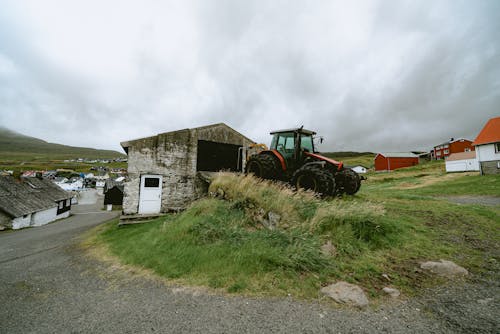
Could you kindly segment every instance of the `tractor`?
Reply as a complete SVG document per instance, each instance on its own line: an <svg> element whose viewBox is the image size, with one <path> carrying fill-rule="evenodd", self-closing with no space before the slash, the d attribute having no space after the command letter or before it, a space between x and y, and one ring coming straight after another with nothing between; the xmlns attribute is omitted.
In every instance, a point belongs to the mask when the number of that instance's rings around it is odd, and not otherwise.
<svg viewBox="0 0 500 334"><path fill-rule="evenodd" d="M272 138L270 149L261 151L250 156L246 164L245 172L253 174L261 179L277 180L288 182L296 189L304 189L313 191L323 197L340 195L344 193L352 195L358 191L361 185L361 177L350 168L345 168L341 162L317 154L314 144L315 132L301 128L297 128L275 131L271 132Z"/></svg>

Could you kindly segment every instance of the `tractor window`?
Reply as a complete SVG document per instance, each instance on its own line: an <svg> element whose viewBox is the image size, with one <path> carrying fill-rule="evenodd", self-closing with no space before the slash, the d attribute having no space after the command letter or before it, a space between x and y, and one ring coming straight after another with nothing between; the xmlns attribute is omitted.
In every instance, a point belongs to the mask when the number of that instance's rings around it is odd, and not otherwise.
<svg viewBox="0 0 500 334"><path fill-rule="evenodd" d="M312 137L307 135L302 135L301 138L301 148L308 150L310 152L314 152L313 145Z"/></svg>

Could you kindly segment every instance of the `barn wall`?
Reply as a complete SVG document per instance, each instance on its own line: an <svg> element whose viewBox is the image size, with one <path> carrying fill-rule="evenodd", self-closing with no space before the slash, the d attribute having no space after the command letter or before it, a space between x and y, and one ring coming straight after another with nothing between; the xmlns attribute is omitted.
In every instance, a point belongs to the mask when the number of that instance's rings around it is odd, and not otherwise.
<svg viewBox="0 0 500 334"><path fill-rule="evenodd" d="M19 229L31 226L31 214L29 214L25 216L27 217L18 217L12 220L12 229Z"/></svg>
<svg viewBox="0 0 500 334"><path fill-rule="evenodd" d="M193 200L200 197L206 190L206 185L198 179L196 175L198 140L202 140L235 145L248 145L252 142L224 125L182 130L161 134L157 136L136 140L128 144L128 169L129 181L124 184L123 210L125 214L133 214L138 213L140 184L140 176L146 174L163 175L161 207L162 212L184 209Z"/></svg>
<svg viewBox="0 0 500 334"><path fill-rule="evenodd" d="M31 221L31 226L41 226L53 221L57 219L57 207L47 209L32 214Z"/></svg>
<svg viewBox="0 0 500 334"><path fill-rule="evenodd" d="M418 164L418 157L413 158L411 157L403 158L405 157L391 157L387 158L381 155L378 155L375 160L375 167L376 171L380 171L393 170L401 168L410 167Z"/></svg>
<svg viewBox="0 0 500 334"><path fill-rule="evenodd" d="M379 154L379 155L376 156L374 166L375 164L375 170L378 171L383 171L388 170L387 160L388 159L383 156Z"/></svg>
<svg viewBox="0 0 500 334"><path fill-rule="evenodd" d="M456 172L475 171L479 171L479 164L477 160L478 159L463 159L465 160L446 161L445 165L446 171L447 172Z"/></svg>

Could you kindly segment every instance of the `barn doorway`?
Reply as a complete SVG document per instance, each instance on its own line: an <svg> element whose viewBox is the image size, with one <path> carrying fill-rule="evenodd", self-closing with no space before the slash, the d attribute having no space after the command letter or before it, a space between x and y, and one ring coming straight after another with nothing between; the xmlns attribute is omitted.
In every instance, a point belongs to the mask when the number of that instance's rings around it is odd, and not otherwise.
<svg viewBox="0 0 500 334"><path fill-rule="evenodd" d="M213 142L210 141L198 140L197 161L197 171L205 171L216 172L221 170L238 171L238 166L239 150L242 146L237 145Z"/></svg>

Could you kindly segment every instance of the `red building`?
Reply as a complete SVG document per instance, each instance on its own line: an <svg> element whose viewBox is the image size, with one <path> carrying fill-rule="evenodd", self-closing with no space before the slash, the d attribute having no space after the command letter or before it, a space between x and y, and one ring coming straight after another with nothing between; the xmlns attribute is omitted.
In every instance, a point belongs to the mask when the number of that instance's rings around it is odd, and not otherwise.
<svg viewBox="0 0 500 334"><path fill-rule="evenodd" d="M450 155L454 153L468 152L476 150L472 145L472 141L462 138L457 139L451 138L450 141L441 144L434 147L433 152L432 150L433 155L433 159L439 160L444 159Z"/></svg>
<svg viewBox="0 0 500 334"><path fill-rule="evenodd" d="M375 171L389 171L401 168L410 167L419 164L419 158L416 154L410 153L378 153L374 159Z"/></svg>

